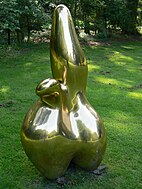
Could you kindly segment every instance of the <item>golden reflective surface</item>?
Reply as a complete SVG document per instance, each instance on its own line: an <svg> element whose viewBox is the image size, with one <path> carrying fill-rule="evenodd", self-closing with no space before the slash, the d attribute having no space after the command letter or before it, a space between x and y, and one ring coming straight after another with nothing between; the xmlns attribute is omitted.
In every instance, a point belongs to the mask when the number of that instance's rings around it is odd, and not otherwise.
<svg viewBox="0 0 142 189"><path fill-rule="evenodd" d="M85 57L78 41L71 16L69 10L64 5L60 5L55 8L53 18L50 53L53 78L42 81L36 88L36 92L40 99L29 111L25 117L21 132L21 140L25 151L28 157L39 170L42 173L49 179L54 179L64 174L71 161L83 168L87 170L92 170L98 167L103 157L106 146L106 136L104 128L100 118L96 112L91 106L87 100L85 95L88 71Z"/></svg>

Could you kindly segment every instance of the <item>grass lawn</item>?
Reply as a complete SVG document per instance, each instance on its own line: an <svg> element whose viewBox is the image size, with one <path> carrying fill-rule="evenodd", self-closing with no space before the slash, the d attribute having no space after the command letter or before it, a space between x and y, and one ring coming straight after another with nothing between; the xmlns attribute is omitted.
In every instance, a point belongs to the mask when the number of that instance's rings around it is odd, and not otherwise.
<svg viewBox="0 0 142 189"><path fill-rule="evenodd" d="M100 46L83 46L88 62L89 72L87 90L87 98L103 119L107 133L107 148L103 162L107 168L102 175L98 176L92 173L84 171L75 167L71 166L66 173L65 178L69 181L63 186L55 181L50 181L43 177L28 159L23 150L20 140L20 130L25 115L28 110L38 98L35 93L35 89L38 83L42 80L51 77L49 50L49 44L43 44L33 45L10 49L6 49L0 48L0 189L54 189L58 188L85 189L138 189L142 188L142 42L113 42L113 44Z"/></svg>

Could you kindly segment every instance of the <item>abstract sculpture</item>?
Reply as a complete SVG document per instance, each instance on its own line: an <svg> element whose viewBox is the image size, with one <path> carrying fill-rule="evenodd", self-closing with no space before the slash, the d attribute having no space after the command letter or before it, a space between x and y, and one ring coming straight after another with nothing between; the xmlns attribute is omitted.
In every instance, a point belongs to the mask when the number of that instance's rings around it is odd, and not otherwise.
<svg viewBox="0 0 142 189"><path fill-rule="evenodd" d="M37 94L40 98L28 112L24 120L21 132L21 140L25 151L27 155L40 172L44 174L49 179L54 179L64 174L68 167L71 161L80 167L89 170L96 169L99 165L105 152L106 144L106 137L105 130L99 117L95 110L91 106L87 100L85 94L88 70L85 58L76 35L71 15L67 7L63 5L59 5L54 9L53 22L51 36L51 46L50 48L51 64L53 79L46 79L37 86L36 91Z"/></svg>

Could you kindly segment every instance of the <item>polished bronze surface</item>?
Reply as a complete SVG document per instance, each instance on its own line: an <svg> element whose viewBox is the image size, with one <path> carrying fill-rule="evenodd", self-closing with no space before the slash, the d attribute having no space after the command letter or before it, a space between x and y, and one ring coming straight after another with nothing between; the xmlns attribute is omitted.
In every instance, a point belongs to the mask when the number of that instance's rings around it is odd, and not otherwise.
<svg viewBox="0 0 142 189"><path fill-rule="evenodd" d="M104 128L100 118L96 112L88 102L85 95L88 71L85 57L79 43L74 27L71 15L67 7L63 5L58 5L54 11L52 28L50 53L53 78L42 81L36 88L36 92L40 99L28 112L24 120L21 132L21 140L25 151L28 157L39 170L42 173L49 179L54 179L64 174L68 167L71 161L83 168L87 170L92 170L98 167L103 157L106 146L106 136Z"/></svg>

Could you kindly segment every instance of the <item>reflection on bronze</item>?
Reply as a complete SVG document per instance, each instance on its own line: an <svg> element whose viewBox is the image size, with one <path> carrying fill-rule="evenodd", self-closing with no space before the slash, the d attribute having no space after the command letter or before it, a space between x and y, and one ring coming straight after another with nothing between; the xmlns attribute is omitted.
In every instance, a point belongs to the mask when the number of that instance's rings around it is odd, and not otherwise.
<svg viewBox="0 0 142 189"><path fill-rule="evenodd" d="M106 146L106 136L104 128L100 118L96 112L91 106L87 100L85 94L88 71L86 61L78 40L70 13L66 6L62 5L58 5L54 10L53 21L51 36L51 46L50 48L51 64L53 79L47 79L41 82L36 88L36 92L40 99L28 112L23 123L21 134L21 140L25 151L28 157L39 170L42 173L49 179L54 179L64 174L68 167L71 161L82 168L89 170L96 169L102 160Z"/></svg>

